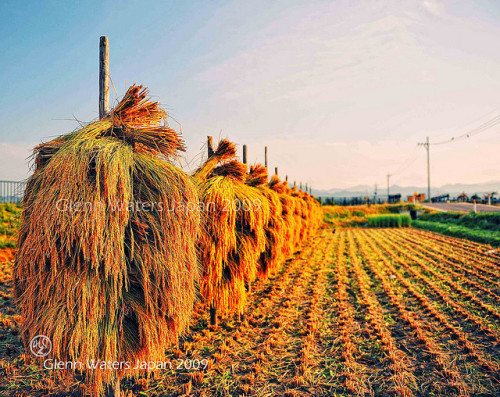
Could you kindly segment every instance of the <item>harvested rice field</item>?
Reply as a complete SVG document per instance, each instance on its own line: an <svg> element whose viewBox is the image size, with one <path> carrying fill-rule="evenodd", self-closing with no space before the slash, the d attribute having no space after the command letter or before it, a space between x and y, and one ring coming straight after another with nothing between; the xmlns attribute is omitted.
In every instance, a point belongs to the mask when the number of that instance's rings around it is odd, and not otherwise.
<svg viewBox="0 0 500 397"><path fill-rule="evenodd" d="M136 380L122 380L122 394L129 396L355 396L491 396L500 394L500 307L500 254L486 245L409 228L377 229L335 229L324 227L319 229L270 279L259 279L251 286L243 315L226 317L217 327L210 327L207 308L198 303L188 331L168 353L172 367L159 369ZM63 379L58 371L42 370L24 350L19 334L20 317L12 305L11 288L12 262L2 262L0 282L0 394L7 396L65 396L86 394L83 376L78 372Z"/></svg>

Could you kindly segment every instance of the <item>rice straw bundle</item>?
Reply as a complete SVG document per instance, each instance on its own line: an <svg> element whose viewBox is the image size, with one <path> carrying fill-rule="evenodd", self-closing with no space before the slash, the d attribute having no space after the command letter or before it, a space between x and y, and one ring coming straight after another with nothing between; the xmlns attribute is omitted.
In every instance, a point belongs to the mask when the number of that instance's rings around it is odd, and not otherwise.
<svg viewBox="0 0 500 397"><path fill-rule="evenodd" d="M295 212L296 202L289 194L289 189L286 182L281 182L277 175L273 175L269 183L269 188L279 194L279 196L282 206L282 216L284 224L284 229L283 234L285 242L283 248L283 254L286 259L292 256L298 243L296 240L297 236L295 231L297 226L296 223Z"/></svg>
<svg viewBox="0 0 500 397"><path fill-rule="evenodd" d="M85 368L87 360L106 362L130 362L133 368L136 360L155 361L164 360L164 352L168 345L175 341L187 325L196 296L195 286L200 276L195 247L200 221L200 212L189 210L190 203L198 204L197 190L188 175L165 160L175 155L183 146L179 135L162 122L167 116L157 103L146 99L147 90L134 85L127 92L119 104L108 116L81 129L38 146L34 150L36 169L28 181L24 198L24 212L19 237L19 249L14 268L14 293L23 317L22 333L26 346L34 335L45 335L51 339L53 347L50 357L63 361L82 361L94 395L102 394L105 387L123 376L137 376L139 371Z"/></svg>
<svg viewBox="0 0 500 397"><path fill-rule="evenodd" d="M235 196L233 178L241 181L246 170L242 169L239 177L236 164L229 165L225 168L233 168L234 174L220 175L214 174L214 170L218 164L233 158L236 154L236 148L230 141L222 140L219 144L215 154L206 161L194 174L194 179L199 189L200 204L204 211L204 227L198 241L199 260L202 265L202 277L200 281L200 294L211 307L218 309L223 313L231 308L238 307L245 304L245 282L235 263L229 260L231 253L236 250L236 219L237 215L232 205ZM225 172L219 168L218 173Z"/></svg>
<svg viewBox="0 0 500 397"><path fill-rule="evenodd" d="M297 246L307 239L308 235L308 212L307 205L303 199L302 201L302 192L299 192L295 186L289 190L291 196L294 200L296 204L295 207L295 211L294 215L296 219L297 228L296 229L296 240Z"/></svg>
<svg viewBox="0 0 500 397"><path fill-rule="evenodd" d="M307 227L304 234L306 239L314 233L319 225L320 221L319 214L319 203L306 192L298 192L298 197L300 197L303 201L305 203L306 209L303 213L303 217L306 221Z"/></svg>
<svg viewBox="0 0 500 397"><path fill-rule="evenodd" d="M322 222L322 214L320 206L318 201L311 195L306 192L304 196L304 200L305 200L308 206L309 216L309 222L310 234L314 233Z"/></svg>
<svg viewBox="0 0 500 397"><path fill-rule="evenodd" d="M270 203L260 190L248 185L244 183L239 183L236 187L236 200L233 204L239 209L236 227L237 235L237 248L232 257L234 261L238 262L248 286L256 279L258 272L258 261L261 254L266 250L266 234L265 230L270 218Z"/></svg>
<svg viewBox="0 0 500 397"><path fill-rule="evenodd" d="M297 197L301 200L302 212L302 219L305 226L301 232L301 239L305 240L315 233L321 221L321 216L319 208L319 203L306 192L299 192Z"/></svg>
<svg viewBox="0 0 500 397"><path fill-rule="evenodd" d="M246 166L235 160L236 152L235 145L226 140L221 140L214 154L195 173L194 178L200 190L200 200L204 209L205 227L199 239L198 248L201 262L203 266L203 274L200 284L200 293L210 307L223 315L231 313L242 313L246 302L246 293L245 284L253 280L257 272L257 259L265 248L265 234L262 227L269 221L269 205L256 189L245 185Z"/></svg>
<svg viewBox="0 0 500 397"><path fill-rule="evenodd" d="M280 198L280 194L271 189L267 184L268 176L267 169L261 165L255 165L250 167L250 171L246 181L247 185L257 188L269 203L270 209L270 215L268 224L263 228L266 235L266 245L265 250L260 256L258 264L259 277L267 277L278 269L285 260L286 226L283 216L283 206Z"/></svg>

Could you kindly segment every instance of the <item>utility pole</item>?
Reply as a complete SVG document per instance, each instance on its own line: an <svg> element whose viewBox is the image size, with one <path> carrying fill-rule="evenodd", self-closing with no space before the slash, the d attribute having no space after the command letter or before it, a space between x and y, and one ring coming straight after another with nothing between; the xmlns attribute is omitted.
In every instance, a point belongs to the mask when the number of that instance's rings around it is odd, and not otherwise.
<svg viewBox="0 0 500 397"><path fill-rule="evenodd" d="M431 199L431 194L430 175L430 151L429 149L430 145L429 141L429 137L428 136L425 143L420 143L417 145L423 146L426 148L427 152L427 169L428 189L428 200L430 203Z"/></svg>
<svg viewBox="0 0 500 397"><path fill-rule="evenodd" d="M387 174L387 201L389 204L390 188L390 177L392 176L391 174Z"/></svg>

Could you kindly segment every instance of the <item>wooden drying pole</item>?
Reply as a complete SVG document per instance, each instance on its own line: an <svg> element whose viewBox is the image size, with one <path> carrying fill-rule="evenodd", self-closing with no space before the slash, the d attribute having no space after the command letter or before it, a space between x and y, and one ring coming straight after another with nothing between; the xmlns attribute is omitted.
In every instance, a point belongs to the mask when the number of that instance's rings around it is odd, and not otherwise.
<svg viewBox="0 0 500 397"><path fill-rule="evenodd" d="M110 111L109 102L109 45L107 36L101 36L99 44L99 119L101 119L107 115ZM120 379L117 378L114 385L108 385L106 395L109 397L120 397L121 395Z"/></svg>
<svg viewBox="0 0 500 397"><path fill-rule="evenodd" d="M217 314L217 310L216 307L211 304L209 310L210 321L210 325L215 328L217 328L218 322ZM213 144L213 140L211 136L207 136L207 142L208 158L211 158L214 154Z"/></svg>
<svg viewBox="0 0 500 397"><path fill-rule="evenodd" d="M278 167L275 167L275 175L278 176Z"/></svg>
<svg viewBox="0 0 500 397"><path fill-rule="evenodd" d="M243 146L243 164L245 164L246 168L246 172L248 172L248 168L247 163L248 165L247 158L247 146L245 143ZM249 282L245 282L246 286L247 292L251 293L251 283ZM240 314L238 315L240 323L242 320L243 322L244 316L245 315Z"/></svg>
<svg viewBox="0 0 500 397"><path fill-rule="evenodd" d="M211 158L214 154L213 144L213 140L212 136L207 136L207 144L208 154L208 158Z"/></svg>
<svg viewBox="0 0 500 397"><path fill-rule="evenodd" d="M107 36L100 36L99 53L99 120L106 116L109 112L109 49L108 40Z"/></svg>
<svg viewBox="0 0 500 397"><path fill-rule="evenodd" d="M268 165L268 153L267 146L265 146L265 155L264 153L265 160L264 158L265 162L265 167L267 171Z"/></svg>

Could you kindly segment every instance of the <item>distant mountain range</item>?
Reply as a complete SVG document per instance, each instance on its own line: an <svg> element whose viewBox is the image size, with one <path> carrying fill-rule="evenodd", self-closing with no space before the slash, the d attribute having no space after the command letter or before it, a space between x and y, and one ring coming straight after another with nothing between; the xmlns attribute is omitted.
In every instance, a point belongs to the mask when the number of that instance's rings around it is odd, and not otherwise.
<svg viewBox="0 0 500 397"><path fill-rule="evenodd" d="M470 196L476 193L480 195L487 192L496 192L500 193L500 181L495 181L479 184L449 184L438 187L431 186L431 196L433 197L444 194L450 194L451 197L457 196L464 192ZM341 189L317 190L313 189L312 192L316 197L362 197L366 196L373 197L374 193L374 186L364 185L359 185L346 189ZM390 188L390 195L399 193L404 197L415 194L415 192L427 194L427 186L422 187L414 186L406 186L392 185ZM379 196L386 196L387 189L379 187L377 194Z"/></svg>

